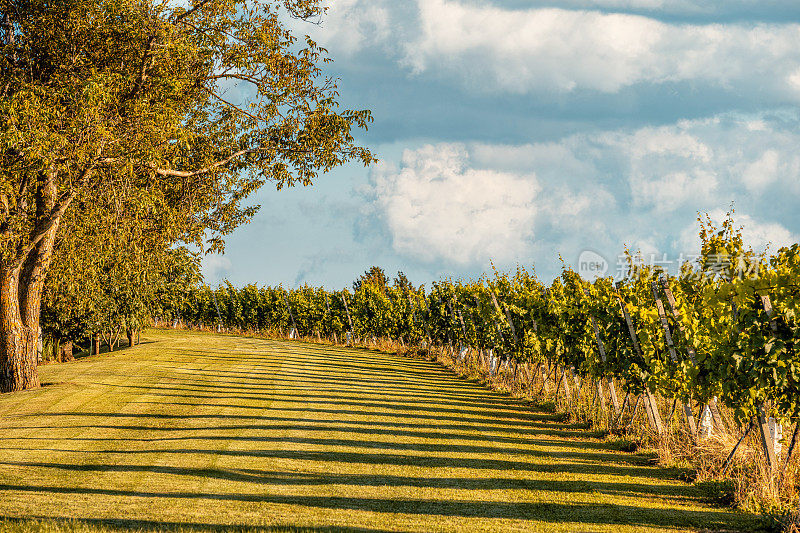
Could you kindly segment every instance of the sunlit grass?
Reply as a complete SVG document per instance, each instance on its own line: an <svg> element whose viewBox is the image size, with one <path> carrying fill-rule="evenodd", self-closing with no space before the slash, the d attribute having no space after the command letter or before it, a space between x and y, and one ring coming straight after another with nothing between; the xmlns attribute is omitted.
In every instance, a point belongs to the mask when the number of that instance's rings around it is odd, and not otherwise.
<svg viewBox="0 0 800 533"><path fill-rule="evenodd" d="M0 396L0 529L13 531L222 530L350 530L394 531L541 530L545 531L750 530L759 522L754 517L712 506L701 490L677 480L674 472L653 467L647 457L624 452L549 414L455 377L435 363L357 349L216 335L154 330L145 335L141 346L65 364L41 367L43 389Z"/></svg>

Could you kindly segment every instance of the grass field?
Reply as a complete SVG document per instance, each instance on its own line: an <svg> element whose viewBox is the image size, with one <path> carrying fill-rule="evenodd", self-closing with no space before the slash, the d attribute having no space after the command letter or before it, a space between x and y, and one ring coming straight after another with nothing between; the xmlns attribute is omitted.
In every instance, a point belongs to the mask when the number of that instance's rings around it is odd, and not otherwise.
<svg viewBox="0 0 800 533"><path fill-rule="evenodd" d="M750 530L758 523L755 518L705 503L699 489L677 480L674 472L650 466L646 457L621 452L580 428L558 422L554 415L534 410L520 402L457 378L435 363L362 350L228 336L156 330L144 335L142 346L70 363L41 367L43 389L0 396L0 530L193 530L239 528L399 531L542 531Z"/></svg>

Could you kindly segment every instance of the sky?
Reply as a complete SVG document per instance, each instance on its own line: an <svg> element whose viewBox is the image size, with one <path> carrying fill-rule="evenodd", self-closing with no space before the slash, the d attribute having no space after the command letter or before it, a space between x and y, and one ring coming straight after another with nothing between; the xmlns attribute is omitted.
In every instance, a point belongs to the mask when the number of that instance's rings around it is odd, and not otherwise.
<svg viewBox="0 0 800 533"><path fill-rule="evenodd" d="M333 60L325 74L338 78L343 108L370 109L376 121L356 138L381 160L370 168L348 164L320 177L313 186L279 190L267 185L250 199L262 207L253 220L228 237L225 253L203 258L205 282L295 286L306 284L341 289L375 264L391 275L402 270L415 285L445 278L475 279L495 268L505 272L523 266L547 282L566 265L585 269L587 264L601 264L603 274L618 275L620 254L626 247L671 269L698 252L698 212L720 220L733 204L736 218L753 248L774 250L800 240L800 26L800 2L752 0L330 0L328 13L318 25L292 21L295 32L309 35L327 49Z"/></svg>

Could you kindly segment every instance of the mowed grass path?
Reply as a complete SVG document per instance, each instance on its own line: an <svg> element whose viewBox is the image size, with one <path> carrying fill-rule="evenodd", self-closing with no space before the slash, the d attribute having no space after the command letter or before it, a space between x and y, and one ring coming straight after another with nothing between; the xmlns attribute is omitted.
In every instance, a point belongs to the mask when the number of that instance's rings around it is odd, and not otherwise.
<svg viewBox="0 0 800 533"><path fill-rule="evenodd" d="M556 422L553 415L535 411L520 402L458 378L434 363L373 352L310 344L170 331L149 331L139 347L72 363L40 367L45 388L0 396L0 518L0 529L37 529L26 518L53 518L49 528L153 529L178 528L194 530L234 527L357 529L379 531L550 531L750 529L755 519L704 503L696 489L636 455L618 452L580 428ZM59 521L68 518L82 519L78 524Z"/></svg>

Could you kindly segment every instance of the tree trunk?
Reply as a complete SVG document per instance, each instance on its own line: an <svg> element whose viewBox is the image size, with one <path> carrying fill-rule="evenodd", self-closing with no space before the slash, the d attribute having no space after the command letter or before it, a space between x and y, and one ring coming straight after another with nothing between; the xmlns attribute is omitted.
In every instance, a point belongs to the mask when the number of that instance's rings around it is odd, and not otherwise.
<svg viewBox="0 0 800 533"><path fill-rule="evenodd" d="M37 185L35 194L36 210L35 238L28 249L21 244L19 250L21 255L6 263L0 263L0 392L8 392L40 387L37 365L38 355L37 351L41 298L46 274L52 258L53 248L62 210L55 214L57 195L53 173L40 173L37 178Z"/></svg>
<svg viewBox="0 0 800 533"><path fill-rule="evenodd" d="M0 281L0 392L10 392L40 387L40 383L37 370L37 335L33 332L38 332L38 324L35 330L24 324L20 313L18 287L18 279L19 269L11 272L4 272Z"/></svg>
<svg viewBox="0 0 800 533"><path fill-rule="evenodd" d="M134 332L131 330L127 330L126 332L127 340L128 338L129 347L133 347L134 345Z"/></svg>
<svg viewBox="0 0 800 533"><path fill-rule="evenodd" d="M73 351L73 342L68 340L61 345L59 351L59 362L66 362L74 360Z"/></svg>
<svg viewBox="0 0 800 533"><path fill-rule="evenodd" d="M99 355L101 350L101 338L99 334L96 334L93 339L92 342L93 342L94 350L93 354L95 355Z"/></svg>

